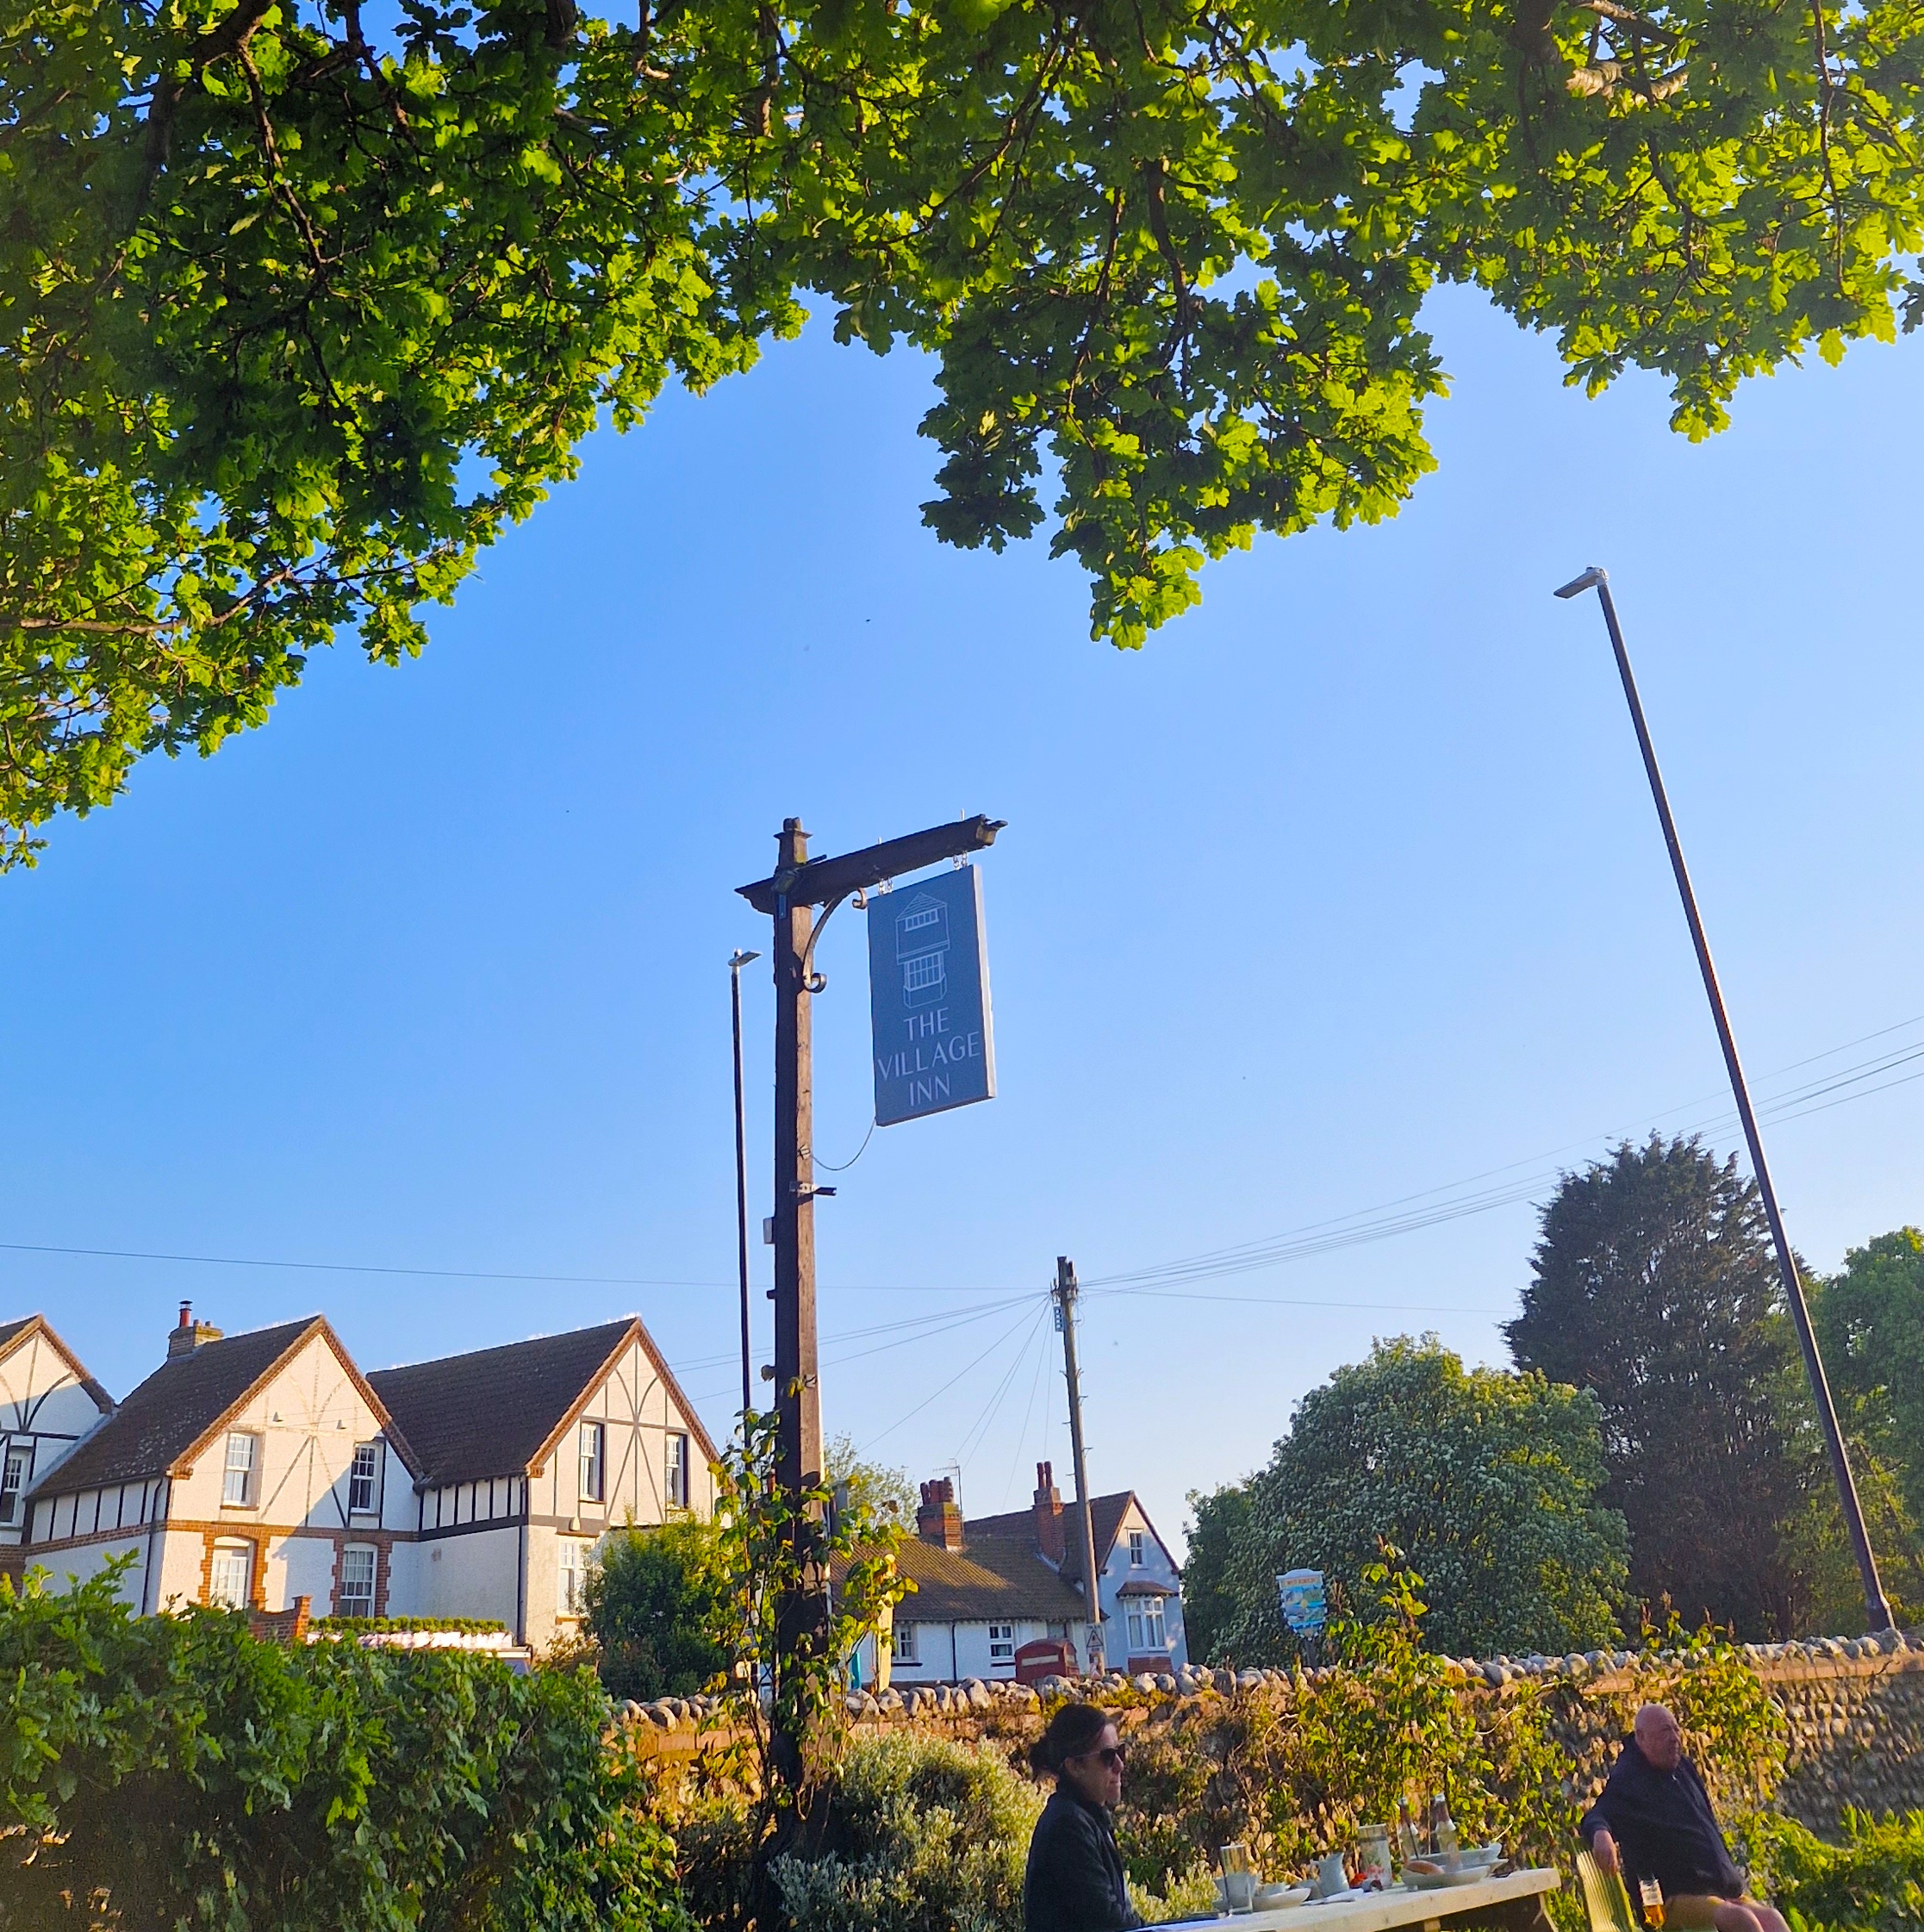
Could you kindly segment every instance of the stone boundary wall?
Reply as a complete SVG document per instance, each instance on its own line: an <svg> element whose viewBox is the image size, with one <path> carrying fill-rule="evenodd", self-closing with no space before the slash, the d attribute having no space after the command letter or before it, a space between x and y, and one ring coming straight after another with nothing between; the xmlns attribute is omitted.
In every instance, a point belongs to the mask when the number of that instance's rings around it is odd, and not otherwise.
<svg viewBox="0 0 1924 1932"><path fill-rule="evenodd" d="M1827 1836L1835 1836L1846 1806L1872 1811L1924 1810L1924 1630L1868 1637L1741 1647L1786 1720L1786 1773L1774 1808ZM1125 1729L1200 1716L1199 1701L1276 1694L1291 1685L1285 1671L1190 1668L1174 1675L1046 1680L1037 1687L981 1681L849 1694L848 1716L856 1726L911 1724L959 1737L1026 1740L1039 1733L1043 1705L1061 1697L1118 1701ZM1634 1695L1645 1658L1622 1650L1547 1657L1450 1660L1466 1698L1501 1698L1528 1683L1565 1683L1578 1693L1576 1723L1558 1726L1560 1741L1572 1754L1572 1796L1586 1801L1606 1774L1621 1736L1622 1700ZM615 1722L634 1751L650 1757L688 1757L735 1736L724 1699L699 1697L620 1705Z"/></svg>

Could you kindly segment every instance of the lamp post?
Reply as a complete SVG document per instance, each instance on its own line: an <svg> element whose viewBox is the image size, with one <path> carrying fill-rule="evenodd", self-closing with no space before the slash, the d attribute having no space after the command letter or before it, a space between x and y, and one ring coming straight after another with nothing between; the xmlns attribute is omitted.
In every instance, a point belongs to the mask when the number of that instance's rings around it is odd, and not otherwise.
<svg viewBox="0 0 1924 1932"><path fill-rule="evenodd" d="M1784 1291L1796 1327L1865 1592L1868 1628L1875 1633L1890 1628L1893 1620L1881 1583L1843 1438L1792 1252L1785 1232L1752 1102L1616 611L1605 570L1593 566L1554 594L1566 601L1593 587L1597 592L1730 1080L1756 1180L1776 1250Z"/></svg>
<svg viewBox="0 0 1924 1932"><path fill-rule="evenodd" d="M738 1240L742 1389L742 1406L744 1415L752 1406L750 1274L745 1166L745 1147L741 1008L739 975L742 967L762 957L757 951L738 950L730 957L733 1058L735 1146L738 1219Z"/></svg>

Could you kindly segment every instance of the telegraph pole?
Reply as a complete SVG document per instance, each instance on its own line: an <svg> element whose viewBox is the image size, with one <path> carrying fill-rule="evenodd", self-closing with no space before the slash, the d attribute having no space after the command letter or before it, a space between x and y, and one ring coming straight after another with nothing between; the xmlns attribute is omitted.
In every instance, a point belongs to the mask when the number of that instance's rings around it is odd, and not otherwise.
<svg viewBox="0 0 1924 1932"><path fill-rule="evenodd" d="M1059 1256L1055 1281L1052 1288L1058 1326L1062 1333L1075 1493L1081 1516L1086 1603L1088 1610L1088 1648L1091 1674L1099 1674L1106 1667L1092 1503L1087 1479L1074 1312L1079 1291L1072 1261Z"/></svg>
<svg viewBox="0 0 1924 1932"><path fill-rule="evenodd" d="M1865 1593L1868 1629L1874 1634L1892 1627L1893 1618L1885 1598L1830 1390L1765 1156L1759 1127L1611 595L1606 571L1593 566L1554 594L1566 601L1592 587L1597 589L1723 1055L1763 1206L1776 1249L1784 1292L1796 1327Z"/></svg>
<svg viewBox="0 0 1924 1932"><path fill-rule="evenodd" d="M800 1556L800 1583L779 1605L776 1622L778 1662L806 1654L825 1642L828 1623L827 1574L820 1556L819 1511L796 1507L802 1494L820 1486L822 1467L813 1202L835 1190L814 1185L812 1141L812 999L827 982L812 966L815 941L839 904L866 888L991 844L1004 822L977 815L838 857L810 860L807 835L799 818L786 819L778 837L778 865L771 876L737 889L757 910L770 917L775 1006L774 1267L776 1487L791 1505L787 1536ZM805 1739L784 1737L780 1742L784 1775L799 1778Z"/></svg>

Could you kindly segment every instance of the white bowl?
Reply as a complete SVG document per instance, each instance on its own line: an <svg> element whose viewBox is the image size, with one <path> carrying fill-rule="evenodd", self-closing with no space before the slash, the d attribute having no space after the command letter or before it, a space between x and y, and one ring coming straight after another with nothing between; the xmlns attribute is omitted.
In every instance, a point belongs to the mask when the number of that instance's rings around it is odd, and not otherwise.
<svg viewBox="0 0 1924 1932"><path fill-rule="evenodd" d="M1255 1894L1255 1906L1257 1910L1275 1910L1303 1904L1309 1900L1312 1888L1306 1885L1288 1885L1276 1884L1260 1886Z"/></svg>

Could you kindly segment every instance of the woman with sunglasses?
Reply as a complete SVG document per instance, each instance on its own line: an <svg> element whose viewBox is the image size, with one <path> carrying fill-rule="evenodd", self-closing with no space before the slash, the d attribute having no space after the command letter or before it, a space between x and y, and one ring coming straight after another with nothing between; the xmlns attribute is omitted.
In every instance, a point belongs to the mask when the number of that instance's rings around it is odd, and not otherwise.
<svg viewBox="0 0 1924 1932"><path fill-rule="evenodd" d="M1129 1932L1144 1923L1130 1903L1111 1815L1121 1795L1124 1757L1113 1719L1094 1705L1070 1704L1059 1708L1030 1755L1035 1768L1055 1777L1055 1787L1035 1829L1029 1853L1024 1894L1024 1932Z"/></svg>

